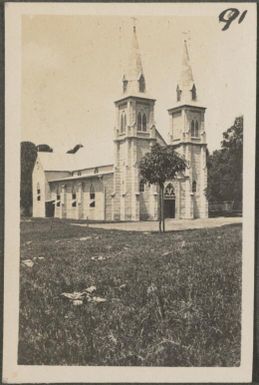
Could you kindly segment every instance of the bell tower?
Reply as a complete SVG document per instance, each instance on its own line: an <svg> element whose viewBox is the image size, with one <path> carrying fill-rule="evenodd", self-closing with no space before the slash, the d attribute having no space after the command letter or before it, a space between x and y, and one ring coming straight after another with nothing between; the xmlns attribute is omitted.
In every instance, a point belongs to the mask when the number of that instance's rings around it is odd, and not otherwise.
<svg viewBox="0 0 259 385"><path fill-rule="evenodd" d="M143 219L142 213L145 202L143 200L143 193L140 188L140 177L138 167L138 163L145 153L150 151L150 147L156 140L156 132L154 118L154 111L155 99L151 98L147 93L147 86L142 64L139 46L137 37L136 26L134 26L132 33L131 51L129 57L127 69L124 74L122 80L122 92L120 98L115 101L116 119L114 131L114 157L115 161L114 172L114 183L112 204L113 220L138 220ZM155 195L149 191L148 194L146 208L146 215L150 218L155 218L157 214L155 206Z"/></svg>
<svg viewBox="0 0 259 385"><path fill-rule="evenodd" d="M193 76L188 49L187 42L184 40L181 70L176 90L176 100L175 107L168 109L170 120L169 143L181 154L184 156L188 163L188 167L185 172L184 180L181 181L181 189L182 193L181 200L181 209L179 206L179 218L208 218L208 205L206 195L207 180L206 151L207 145L206 141L205 124L204 126L206 108L200 105L196 86Z"/></svg>

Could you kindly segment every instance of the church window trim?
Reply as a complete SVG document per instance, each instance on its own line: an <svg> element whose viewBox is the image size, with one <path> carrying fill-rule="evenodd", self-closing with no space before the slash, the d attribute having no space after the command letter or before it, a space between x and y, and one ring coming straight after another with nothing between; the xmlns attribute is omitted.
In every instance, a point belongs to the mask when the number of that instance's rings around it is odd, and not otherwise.
<svg viewBox="0 0 259 385"><path fill-rule="evenodd" d="M137 116L137 127L138 131L141 131L142 125L142 117L140 111Z"/></svg>
<svg viewBox="0 0 259 385"><path fill-rule="evenodd" d="M122 134L126 131L127 121L126 113L124 111L121 113L120 122L120 133Z"/></svg>
<svg viewBox="0 0 259 385"><path fill-rule="evenodd" d="M194 180L192 183L192 193L196 193L197 189L197 182Z"/></svg>
<svg viewBox="0 0 259 385"><path fill-rule="evenodd" d="M75 189L73 187L72 192L72 199L71 204L73 208L77 207L77 193Z"/></svg>
<svg viewBox="0 0 259 385"><path fill-rule="evenodd" d="M145 184L143 179L141 179L139 185L139 192L144 192L145 190Z"/></svg>
<svg viewBox="0 0 259 385"><path fill-rule="evenodd" d="M180 101L181 100L181 96L182 92L179 87L179 85L177 85L176 94L177 92L177 101Z"/></svg>
<svg viewBox="0 0 259 385"><path fill-rule="evenodd" d="M124 122L123 117L123 113L121 114L120 125L120 132L123 133L123 126Z"/></svg>
<svg viewBox="0 0 259 385"><path fill-rule="evenodd" d="M199 124L197 120L196 119L195 125L194 136L197 137L199 136Z"/></svg>
<svg viewBox="0 0 259 385"><path fill-rule="evenodd" d="M123 132L127 131L126 130L127 122L127 117L125 113L124 112L123 121Z"/></svg>
<svg viewBox="0 0 259 385"><path fill-rule="evenodd" d="M55 204L56 202L56 207L60 207L61 203L61 198L60 189L61 188L57 187L56 194L56 200Z"/></svg>
<svg viewBox="0 0 259 385"><path fill-rule="evenodd" d="M144 113L142 117L142 129L143 131L147 131L147 121L145 113Z"/></svg>
<svg viewBox="0 0 259 385"><path fill-rule="evenodd" d="M143 112L138 112L137 119L137 130L139 131L146 132L147 130L147 124L148 122L146 114Z"/></svg>
<svg viewBox="0 0 259 385"><path fill-rule="evenodd" d="M37 187L37 201L40 201L41 199L41 192L40 185L38 182Z"/></svg>
<svg viewBox="0 0 259 385"><path fill-rule="evenodd" d="M139 92L145 92L145 80L143 75L142 73L139 79Z"/></svg>
<svg viewBox="0 0 259 385"><path fill-rule="evenodd" d="M123 81L123 92L126 93L127 89L128 82L125 78Z"/></svg>
<svg viewBox="0 0 259 385"><path fill-rule="evenodd" d="M175 198L175 190L173 185L171 184L173 183L168 183L165 189L164 194L164 199L170 199L174 200Z"/></svg>
<svg viewBox="0 0 259 385"><path fill-rule="evenodd" d="M90 194L89 192L90 198L89 207L91 208L95 208L96 201L94 200L96 200L95 191L93 184L91 184L90 187Z"/></svg>
<svg viewBox="0 0 259 385"><path fill-rule="evenodd" d="M195 84L193 84L193 86L191 90L191 92L192 100L196 100L197 97Z"/></svg>
<svg viewBox="0 0 259 385"><path fill-rule="evenodd" d="M191 122L191 137L194 137L195 135L195 124L193 119Z"/></svg>

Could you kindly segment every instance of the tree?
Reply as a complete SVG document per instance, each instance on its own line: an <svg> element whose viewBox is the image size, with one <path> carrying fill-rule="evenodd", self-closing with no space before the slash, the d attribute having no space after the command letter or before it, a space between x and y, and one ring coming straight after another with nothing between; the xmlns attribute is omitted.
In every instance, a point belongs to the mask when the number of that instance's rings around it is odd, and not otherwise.
<svg viewBox="0 0 259 385"><path fill-rule="evenodd" d="M35 144L31 142L21 142L21 174L20 197L20 206L26 216L31 215L32 201L32 173L33 169L37 156L37 148Z"/></svg>
<svg viewBox="0 0 259 385"><path fill-rule="evenodd" d="M53 150L49 145L45 144L41 144L37 145L37 151L40 152L53 152Z"/></svg>
<svg viewBox="0 0 259 385"><path fill-rule="evenodd" d="M67 154L75 154L79 149L83 147L83 145L82 144L78 144L71 149L67 151Z"/></svg>
<svg viewBox="0 0 259 385"><path fill-rule="evenodd" d="M208 182L207 195L209 202L234 201L234 208L240 208L242 201L242 185L243 163L243 117L241 116L236 118L234 124L223 133L223 139L221 143L221 149L215 151L207 157L208 177Z"/></svg>
<svg viewBox="0 0 259 385"><path fill-rule="evenodd" d="M139 166L141 176L144 183L155 184L159 186L159 229L161 232L161 221L163 225L163 231L165 231L164 210L164 184L166 180L174 179L177 173L183 172L186 167L186 163L184 159L176 153L172 147L168 146L163 147L157 143L152 146L151 151L144 156L141 160Z"/></svg>

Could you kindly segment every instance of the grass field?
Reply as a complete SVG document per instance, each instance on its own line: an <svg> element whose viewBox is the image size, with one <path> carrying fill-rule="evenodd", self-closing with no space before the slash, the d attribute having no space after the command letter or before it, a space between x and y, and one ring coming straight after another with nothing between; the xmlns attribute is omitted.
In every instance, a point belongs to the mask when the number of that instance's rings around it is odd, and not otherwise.
<svg viewBox="0 0 259 385"><path fill-rule="evenodd" d="M165 233L139 233L71 226L70 221L50 220L46 219L21 222L20 308L19 349L19 365L82 365L187 366L238 366L240 362L241 268L241 225L232 225L219 228ZM86 292L81 299L73 301L61 293Z"/></svg>

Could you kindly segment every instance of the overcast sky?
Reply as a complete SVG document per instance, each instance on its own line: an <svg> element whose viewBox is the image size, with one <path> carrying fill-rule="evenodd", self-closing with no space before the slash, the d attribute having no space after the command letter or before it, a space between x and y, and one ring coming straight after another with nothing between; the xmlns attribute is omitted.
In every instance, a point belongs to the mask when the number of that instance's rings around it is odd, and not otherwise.
<svg viewBox="0 0 259 385"><path fill-rule="evenodd" d="M36 144L46 143L53 147L55 151L66 151L79 142L86 146L93 146L97 143L107 141L107 151L112 148L112 143L115 113L114 101L121 96L121 81L128 58L131 40L133 22L131 16L47 15L26 16L22 17L22 140L30 140ZM242 23L233 22L227 31L221 31L223 25L218 23L218 9L214 14L199 16L150 16L136 15L137 34L141 52L148 93L157 100L155 111L156 126L167 141L169 122L167 110L175 105L176 98L175 91L181 63L183 39L187 36L194 78L200 104L206 107L206 128L209 151L219 148L223 133L233 122L236 116L247 113L249 108L251 89L255 85L254 36L251 32L251 25L254 21L253 15L249 11ZM196 9L202 5L195 4Z"/></svg>

